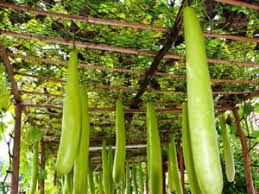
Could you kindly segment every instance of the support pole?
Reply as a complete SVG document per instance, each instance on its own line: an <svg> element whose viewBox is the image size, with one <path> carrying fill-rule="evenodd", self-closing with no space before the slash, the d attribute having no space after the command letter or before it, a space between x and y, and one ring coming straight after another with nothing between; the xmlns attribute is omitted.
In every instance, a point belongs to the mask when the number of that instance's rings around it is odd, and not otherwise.
<svg viewBox="0 0 259 194"><path fill-rule="evenodd" d="M244 164L244 172L246 180L246 185L248 194L255 194L255 190L253 184L253 180L251 175L250 166L249 151L247 145L247 141L240 124L240 119L238 114L237 109L233 109L233 113L235 121L237 132L240 138L241 143L242 147L243 156Z"/></svg>
<svg viewBox="0 0 259 194"><path fill-rule="evenodd" d="M179 166L181 178L181 182L183 191L183 193L185 193L185 189L184 174L184 160L183 156L182 147L180 141L178 143L178 154Z"/></svg>
<svg viewBox="0 0 259 194"><path fill-rule="evenodd" d="M45 170L45 144L42 140L41 143L41 151L40 166L41 170ZM44 194L45 192L45 181L46 180L43 179L39 180L39 184L40 194Z"/></svg>
<svg viewBox="0 0 259 194"><path fill-rule="evenodd" d="M23 107L19 104L17 104L15 108L15 117L14 134L14 138L13 155L12 170L11 189L11 194L18 194L19 178L19 172L20 154L20 145L21 127L22 108Z"/></svg>
<svg viewBox="0 0 259 194"><path fill-rule="evenodd" d="M162 178L163 190L163 194L166 194L166 174L167 170L166 165L166 161L163 161L162 166L162 172L163 180Z"/></svg>

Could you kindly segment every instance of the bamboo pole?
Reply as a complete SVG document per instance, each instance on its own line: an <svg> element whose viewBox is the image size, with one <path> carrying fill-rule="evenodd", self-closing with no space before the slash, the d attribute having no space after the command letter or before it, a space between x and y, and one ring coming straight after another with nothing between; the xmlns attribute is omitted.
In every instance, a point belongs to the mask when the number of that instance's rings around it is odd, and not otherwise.
<svg viewBox="0 0 259 194"><path fill-rule="evenodd" d="M248 194L255 194L255 190L254 188L253 181L250 168L249 149L248 151L247 141L243 131L241 127L240 120L237 109L232 109L235 121L237 132L240 138L242 149L243 158L244 162L244 172L246 180L246 185Z"/></svg>
<svg viewBox="0 0 259 194"><path fill-rule="evenodd" d="M15 107L15 116L14 135L13 152L12 169L11 188L11 194L18 194L19 188L19 173L20 155L20 146L21 130L21 126L22 110L22 106L19 104L18 103Z"/></svg>

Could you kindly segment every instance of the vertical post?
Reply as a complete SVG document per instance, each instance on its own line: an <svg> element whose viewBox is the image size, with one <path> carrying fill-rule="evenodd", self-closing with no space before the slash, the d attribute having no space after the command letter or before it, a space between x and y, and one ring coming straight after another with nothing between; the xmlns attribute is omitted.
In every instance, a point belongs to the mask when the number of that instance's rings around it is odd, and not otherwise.
<svg viewBox="0 0 259 194"><path fill-rule="evenodd" d="M183 193L185 193L185 188L184 173L184 160L183 156L182 147L180 141L178 141L178 154L179 166L181 178L182 190L183 188Z"/></svg>
<svg viewBox="0 0 259 194"><path fill-rule="evenodd" d="M11 194L18 194L19 178L19 172L20 154L20 145L21 127L22 108L23 107L19 104L16 104L15 109L15 119L14 132L14 136L13 155L12 169L11 188Z"/></svg>
<svg viewBox="0 0 259 194"><path fill-rule="evenodd" d="M163 161L162 166L162 177L163 175L162 183L163 185L162 184L163 188L163 194L166 194L166 163L167 162Z"/></svg>
<svg viewBox="0 0 259 194"><path fill-rule="evenodd" d="M40 162L40 166L41 170L45 170L45 144L42 140L41 142L41 153ZM39 182L39 184L40 194L44 194L45 192L45 180L43 179L42 178Z"/></svg>
<svg viewBox="0 0 259 194"><path fill-rule="evenodd" d="M253 180L251 174L250 168L250 164L249 153L247 145L247 141L240 124L240 119L238 114L237 109L233 109L233 113L235 121L237 132L240 138L241 143L242 147L243 156L244 164L244 172L246 180L246 185L248 194L255 194L255 190L253 184Z"/></svg>

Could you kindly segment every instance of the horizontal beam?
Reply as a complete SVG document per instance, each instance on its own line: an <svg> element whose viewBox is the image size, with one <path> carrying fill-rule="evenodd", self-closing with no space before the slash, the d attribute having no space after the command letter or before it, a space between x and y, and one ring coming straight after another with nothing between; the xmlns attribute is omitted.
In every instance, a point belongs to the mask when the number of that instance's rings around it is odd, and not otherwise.
<svg viewBox="0 0 259 194"><path fill-rule="evenodd" d="M95 70L100 70L116 72L131 74L137 75L141 75L146 72L142 70L134 70L122 68L114 68L97 65L92 64L88 64L80 63L79 66L80 69ZM48 59L30 56L19 55L10 52L8 53L10 57L21 58L25 60L35 61L45 63L58 65L62 65L66 66L67 65L67 61L55 60ZM259 83L259 80L240 80L222 79L212 79L210 80L214 83ZM183 75L176 75L172 73L167 73L161 72L157 71L159 72L155 72L155 75L163 77L169 77L175 79L173 80L181 81L185 81L186 77ZM30 74L22 74L25 75L31 76ZM48 79L51 80L51 79L52 78Z"/></svg>
<svg viewBox="0 0 259 194"><path fill-rule="evenodd" d="M145 144L134 144L132 145L126 145L126 149L136 149L145 148L148 146ZM94 151L98 151L102 150L102 146L90 146L89 149L89 151L93 151L94 153ZM114 151L116 148L116 146L111 146L111 147Z"/></svg>
<svg viewBox="0 0 259 194"><path fill-rule="evenodd" d="M253 10L259 11L259 6L257 5L245 2L236 0L214 0L214 1L222 3L236 6L245 7L251 9L255 9Z"/></svg>
<svg viewBox="0 0 259 194"><path fill-rule="evenodd" d="M158 53L154 51L137 49L133 48L119 47L106 44L99 44L88 42L76 41L60 38L54 38L43 36L36 35L25 33L20 33L8 31L0 30L0 34L4 35L9 36L26 39L37 41L44 41L42 42L61 44L70 46L74 46L84 48L94 49L108 51L123 53L129 54L140 55L149 57L153 57ZM234 61L218 59L208 59L208 62L218 64L233 65L247 67L259 67L259 64L251 62L246 62ZM165 59L184 60L184 56L183 55L171 54L166 54L164 57Z"/></svg>
<svg viewBox="0 0 259 194"><path fill-rule="evenodd" d="M48 104L44 104L34 103L25 102L20 104L25 107L35 107L50 108L59 109L63 109L63 106L61 105ZM165 108L163 109L156 109L156 112L161 113L181 113L181 109L175 108ZM89 108L89 112L115 112L115 108ZM146 110L144 109L125 109L124 112L125 114L136 113L146 113ZM232 110L234 108L232 107L216 107L215 110L220 111Z"/></svg>
<svg viewBox="0 0 259 194"><path fill-rule="evenodd" d="M93 88L93 91L100 90L107 90L119 92L134 92L138 89L134 87L117 87L109 85L97 84L92 85L88 84L87 85L83 85L90 88ZM51 77L35 75L24 73L15 72L16 75L20 75L22 76L35 78L39 80L45 80L54 82L59 83L65 83L65 80L55 78ZM259 80L246 80L243 82L240 81L242 80L226 80L225 82L222 80L217 80L218 82L223 83L249 83L249 81L252 83L259 83ZM228 94L246 94L252 92L254 91L242 91L238 92L234 91L213 91L213 94ZM171 93L181 95L185 94L185 92L184 91L164 90L156 90L155 92L159 94L166 94ZM32 94L35 93L35 95L42 95L38 92L28 92ZM212 80L213 83L216 80ZM24 93L25 93L25 91L21 91ZM51 94L46 94L49 95Z"/></svg>
<svg viewBox="0 0 259 194"><path fill-rule="evenodd" d="M55 97L62 98L65 96L60 94L55 94L39 92L24 90L20 90L18 91L22 94L26 94L40 96L44 96ZM160 105L163 106L178 106L179 104L175 102L166 102L156 101L155 103ZM232 101L228 101L222 100L224 101L218 101L215 103L220 104L224 104L226 103L231 104L235 104L239 102ZM224 91L220 92L224 94ZM229 91L232 92L229 94L233 94L233 92ZM104 99L100 99L98 100L102 100ZM218 94L217 92L216 94ZM235 92L234 94L236 94ZM259 92L258 93L259 95ZM115 100L114 101L115 103Z"/></svg>
<svg viewBox="0 0 259 194"><path fill-rule="evenodd" d="M143 24L139 24L122 21L97 18L91 17L89 16L87 17L75 15L72 15L50 11L43 10L37 9L31 7L18 5L11 3L4 2L0 2L0 7L3 7L8 8L14 10L33 13L33 14L47 16L60 19L65 19L78 22L84 22L93 24L106 25L134 28L135 29L150 30L163 32L167 32L171 29L168 28L156 26L147 25ZM209 38L220 38L249 42L259 42L259 38L253 38L235 35L225 34L214 33L208 32L204 32L205 36ZM258 6L255 5L242 2L225 0L214 0L223 3L227 3L240 6L240 5L246 7L253 9L258 9Z"/></svg>

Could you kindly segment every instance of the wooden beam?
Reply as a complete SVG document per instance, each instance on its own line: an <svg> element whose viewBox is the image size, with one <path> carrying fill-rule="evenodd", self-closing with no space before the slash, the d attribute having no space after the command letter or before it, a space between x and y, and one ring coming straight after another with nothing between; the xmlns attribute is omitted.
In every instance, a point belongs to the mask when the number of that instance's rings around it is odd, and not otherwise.
<svg viewBox="0 0 259 194"><path fill-rule="evenodd" d="M93 70L99 70L117 72L130 74L137 75L141 75L146 72L142 70L136 70L121 68L114 68L97 65L80 63L79 66L80 69ZM65 66L67 65L67 61L53 60L45 58L34 57L32 56L27 56L16 54L9 52L8 51L8 56L14 57L17 58L21 58L25 60L35 61L57 65L61 65ZM259 83L259 80L242 80L222 79L211 79L212 83ZM181 81L185 81L186 78L185 75L177 75L172 73L168 73L157 71L153 73L155 74L153 75L164 77L169 77L175 79L173 80ZM16 74L33 76L35 75L17 73L16 71ZM49 79L52 80L51 76Z"/></svg>
<svg viewBox="0 0 259 194"><path fill-rule="evenodd" d="M0 30L0 35L12 36L13 37L22 38L37 41L44 41L42 42L61 44L70 46L74 46L84 48L94 49L108 51L123 53L129 54L140 55L149 57L153 57L158 53L154 51L137 49L133 48L119 47L106 44L98 44L89 42L75 41L67 39L59 38L54 38L43 36L36 35L25 33L12 32L8 31ZM229 65L241 66L246 67L259 67L259 64L251 62L247 62L233 61L218 59L208 59L208 62L211 63ZM181 60L182 61L184 60L184 56L170 53L165 55L164 58L167 59Z"/></svg>
<svg viewBox="0 0 259 194"><path fill-rule="evenodd" d="M109 85L97 84L93 85L87 84L83 85L89 88L88 91L91 91L91 89L91 87L93 91L100 90L106 90L120 92L129 92L136 93L134 92L138 89L134 87L117 87ZM42 76L25 73L15 72L14 71L15 75L19 75L27 77L31 77L40 80L45 80L54 82L59 83L65 83L65 80L47 76ZM258 91L237 91L239 92L233 91L213 91L213 94L220 94L224 95L237 94L245 94L259 93L259 89ZM159 94L167 94L169 93L183 95L186 93L184 91L164 90L156 90L155 92ZM249 81L252 83L259 83L259 80L224 80L228 83L249 83ZM216 81L222 82L222 80L216 80ZM215 80L212 80L212 82L215 81ZM36 91L35 94L37 93Z"/></svg>
<svg viewBox="0 0 259 194"><path fill-rule="evenodd" d="M28 12L39 15L48 16L54 18L61 19L65 19L78 22L85 22L93 24L106 25L134 28L134 29L149 30L164 32L168 32L170 29L165 27L155 26L133 23L111 19L105 19L90 17L91 16L86 17L82 16L65 14L56 12L37 9L31 7L25 6L17 5L13 3L4 2L0 2L0 7L4 7L10 9L19 11ZM210 32L205 32L204 35L209 38L220 38L233 40L249 42L259 42L259 38L254 37L254 38L242 36L227 34L222 34ZM244 4L244 7L250 6L246 4L248 3ZM225 0L225 4L229 2ZM251 3L252 7L254 7L253 3L252 5Z"/></svg>
<svg viewBox="0 0 259 194"><path fill-rule="evenodd" d="M26 102L20 104L25 107L35 107L50 108L59 109L63 109L63 107L62 105L46 104L28 103L24 103ZM181 109L179 108L163 108L159 109L156 109L156 112L161 113L180 113L181 111ZM115 112L115 108L89 108L89 112ZM146 110L144 109L126 109L124 110L125 114L137 113L141 114L146 113ZM234 108L232 107L216 107L215 110L220 111L232 110Z"/></svg>
<svg viewBox="0 0 259 194"><path fill-rule="evenodd" d="M9 60L7 52L4 48L2 44L0 44L0 54L3 60L3 62L5 66L8 77L11 83L11 91L14 97L15 103L16 103L15 108L15 115L14 132L13 153L12 168L11 189L11 194L18 194L19 186L19 175L20 155L20 147L21 129L22 111L23 107L20 104L22 103L22 99L20 95L18 90L18 86L14 76L13 68Z"/></svg>
<svg viewBox="0 0 259 194"><path fill-rule="evenodd" d="M180 8L179 9L177 16L175 20L174 24L170 30L168 35L163 46L160 50L155 56L152 63L149 68L145 73L143 77L144 78L139 81L139 88L137 92L130 105L130 108L139 108L139 106L142 101L141 97L145 92L154 74L158 71L158 67L165 56L172 47L175 42L182 27L183 19L183 10L186 3L186 2L187 1L183 0ZM128 115L128 120L130 121L132 120L132 116Z"/></svg>
<svg viewBox="0 0 259 194"><path fill-rule="evenodd" d="M236 0L216 0L214 1L222 3L236 6L245 7L251 9L255 9L253 10L259 11L259 7L258 5L245 2Z"/></svg>
<svg viewBox="0 0 259 194"><path fill-rule="evenodd" d="M246 186L248 194L255 194L255 190L254 188L253 181L250 168L250 163L249 152L247 144L247 141L243 131L241 127L240 120L237 109L233 109L233 113L236 126L237 132L240 138L242 149L243 158L244 162L244 172L246 180Z"/></svg>
<svg viewBox="0 0 259 194"><path fill-rule="evenodd" d="M20 146L21 132L21 128L22 110L22 106L19 104L18 103L15 107L15 116L14 133L13 152L12 169L11 188L11 194L18 194L19 188L19 173L20 155Z"/></svg>
<svg viewBox="0 0 259 194"><path fill-rule="evenodd" d="M3 60L3 62L5 66L9 79L11 83L11 91L14 96L15 101L18 105L21 101L22 103L22 99L19 93L17 83L14 77L14 73L13 68L9 60L7 51L4 48L0 43L0 54Z"/></svg>

